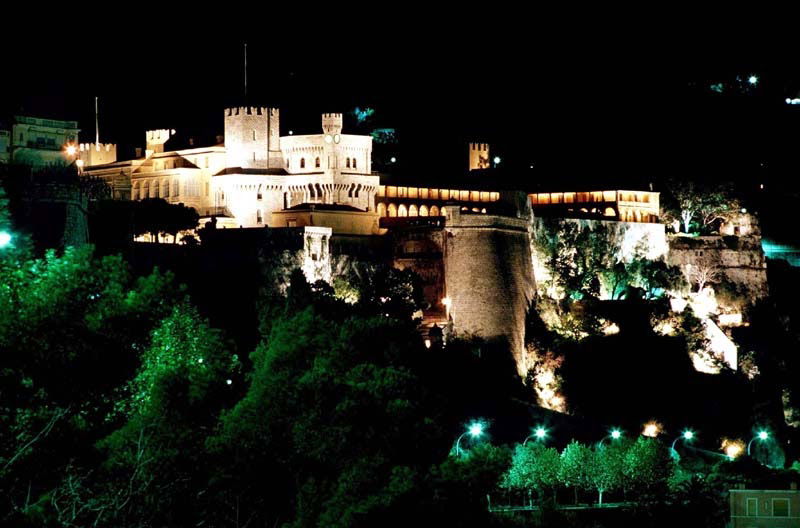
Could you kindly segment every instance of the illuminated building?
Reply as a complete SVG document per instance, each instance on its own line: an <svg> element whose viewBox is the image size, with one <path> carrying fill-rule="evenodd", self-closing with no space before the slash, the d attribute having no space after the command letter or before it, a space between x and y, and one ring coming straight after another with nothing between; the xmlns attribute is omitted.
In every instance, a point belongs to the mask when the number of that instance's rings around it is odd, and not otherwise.
<svg viewBox="0 0 800 528"><path fill-rule="evenodd" d="M77 142L79 130L77 121L66 121L17 115L12 117L10 125L0 131L0 162L9 162L39 168L55 165L63 165L71 163L77 159Z"/></svg>

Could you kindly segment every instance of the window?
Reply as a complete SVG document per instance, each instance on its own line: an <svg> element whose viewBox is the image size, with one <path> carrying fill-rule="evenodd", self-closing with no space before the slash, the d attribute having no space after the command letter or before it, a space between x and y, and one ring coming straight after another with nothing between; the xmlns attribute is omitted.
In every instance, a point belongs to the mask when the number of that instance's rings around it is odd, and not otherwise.
<svg viewBox="0 0 800 528"><path fill-rule="evenodd" d="M346 158L346 168L350 168L350 158Z"/></svg>
<svg viewBox="0 0 800 528"><path fill-rule="evenodd" d="M252 130L252 140L256 141L256 130Z"/></svg>
<svg viewBox="0 0 800 528"><path fill-rule="evenodd" d="M320 168L321 166L321 162L319 157L318 156L315 160L315 168Z"/></svg>
<svg viewBox="0 0 800 528"><path fill-rule="evenodd" d="M758 516L758 498L746 498L746 516Z"/></svg>
<svg viewBox="0 0 800 528"><path fill-rule="evenodd" d="M287 220L287 227L297 227L297 220L295 219L291 219Z"/></svg>
<svg viewBox="0 0 800 528"><path fill-rule="evenodd" d="M772 502L773 517L789 517L789 499L773 499Z"/></svg>
<svg viewBox="0 0 800 528"><path fill-rule="evenodd" d="M256 216L256 220L257 224L262 224L263 220L262 218L262 214L261 210L257 210Z"/></svg>
<svg viewBox="0 0 800 528"><path fill-rule="evenodd" d="M353 158L352 161L352 168L357 168L357 165L356 158Z"/></svg>
<svg viewBox="0 0 800 528"><path fill-rule="evenodd" d="M137 200L138 196L138 183L134 182L132 186L132 190L131 197L132 200Z"/></svg>
<svg viewBox="0 0 800 528"><path fill-rule="evenodd" d="M179 196L179 182L177 179L173 181L172 186L172 194L175 198Z"/></svg>
<svg viewBox="0 0 800 528"><path fill-rule="evenodd" d="M300 163L300 168L305 168L305 159L303 158L301 158Z"/></svg>

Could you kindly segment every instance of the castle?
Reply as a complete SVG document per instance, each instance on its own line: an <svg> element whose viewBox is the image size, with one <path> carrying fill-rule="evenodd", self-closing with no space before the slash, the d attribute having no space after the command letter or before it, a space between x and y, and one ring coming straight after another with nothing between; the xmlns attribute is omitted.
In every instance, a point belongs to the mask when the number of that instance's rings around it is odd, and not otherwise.
<svg viewBox="0 0 800 528"><path fill-rule="evenodd" d="M414 269L423 279L428 308L424 314L425 326L447 325L456 333L508 339L521 373L525 371L524 336L525 317L535 293L530 231L533 214L652 225L658 231L659 197L658 192L614 190L539 192L506 186L488 178L406 178L402 181L372 171L372 137L344 134L342 114L322 114L320 134L280 136L280 110L266 107L237 107L224 110L224 142L207 147L172 150L165 148L176 131L168 129L146 131L146 151L132 160L117 161L115 145L91 143L80 146L82 173L107 180L116 199L158 198L196 208L203 223L213 219L217 229L275 228L297 233L303 240L303 268L310 280L331 280L331 262L355 240L383 239L389 247L393 266ZM469 144L469 170L478 177L490 167L489 144Z"/></svg>

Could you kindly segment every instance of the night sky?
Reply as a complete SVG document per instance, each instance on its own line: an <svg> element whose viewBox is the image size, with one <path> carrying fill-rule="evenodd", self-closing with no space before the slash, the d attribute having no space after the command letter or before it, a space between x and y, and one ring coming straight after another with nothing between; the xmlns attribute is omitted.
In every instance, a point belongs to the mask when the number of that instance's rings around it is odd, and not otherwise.
<svg viewBox="0 0 800 528"><path fill-rule="evenodd" d="M280 106L282 133L319 133L319 113L369 106L376 110L374 126L398 129L397 171L460 173L466 166L466 142L488 141L513 179L524 183L557 181L592 182L658 181L675 174L793 186L800 167L796 147L800 142L800 106L787 106L783 100L800 92L800 73L789 56L753 48L741 34L729 40L708 37L695 40L677 32L655 38L643 27L636 35L599 31L532 35L549 24L544 19L528 28L532 33L472 32L450 35L421 26L397 32L374 27L354 35L311 28L302 32L285 31L266 40L263 31L219 32L202 35L176 30L147 32L135 38L119 28L77 34L75 61L43 53L41 47L27 46L10 55L10 69L18 80L3 103L3 111L79 119L84 141L94 139L93 96L101 96L101 140L120 143L123 155L142 145L145 128L173 128L208 145L223 130L222 108L243 102L242 43L249 41L249 103ZM750 74L759 76L755 87L745 82ZM722 82L722 94L709 88Z"/></svg>

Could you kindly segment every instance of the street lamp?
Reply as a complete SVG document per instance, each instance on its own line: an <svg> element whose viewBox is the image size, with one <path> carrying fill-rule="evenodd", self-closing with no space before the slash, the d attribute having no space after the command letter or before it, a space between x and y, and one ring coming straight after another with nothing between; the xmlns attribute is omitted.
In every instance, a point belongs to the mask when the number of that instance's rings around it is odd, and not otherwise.
<svg viewBox="0 0 800 528"><path fill-rule="evenodd" d="M769 437L769 433L764 430L758 432L756 436L755 436L748 442L747 449L747 455L750 456L751 452L751 446L753 442L757 439L762 441L766 441Z"/></svg>
<svg viewBox="0 0 800 528"><path fill-rule="evenodd" d="M677 456L677 452L675 448L676 443L680 440L683 440L687 442L693 440L694 436L694 432L688 429L684 430L682 434L674 440L671 446L671 452L673 456Z"/></svg>
<svg viewBox="0 0 800 528"><path fill-rule="evenodd" d="M522 446L526 445L527 441L532 438L536 436L537 441L543 440L547 435L547 430L543 427L537 427L534 432L525 439Z"/></svg>
<svg viewBox="0 0 800 528"><path fill-rule="evenodd" d="M483 434L484 426L481 422L477 421L473 421L469 426L467 430L458 437L456 444L456 456L461 456L462 451L460 447L460 442L464 436L469 435L473 438L478 438Z"/></svg>
<svg viewBox="0 0 800 528"><path fill-rule="evenodd" d="M12 237L12 236L9 232L5 231L0 231L0 248L3 248L7 246L11 243Z"/></svg>
<svg viewBox="0 0 800 528"><path fill-rule="evenodd" d="M598 442L598 446L600 449L603 445L603 444L606 439L610 438L613 440L617 440L621 438L622 434L622 432L618 429L612 429L610 433L601 439L599 443Z"/></svg>

